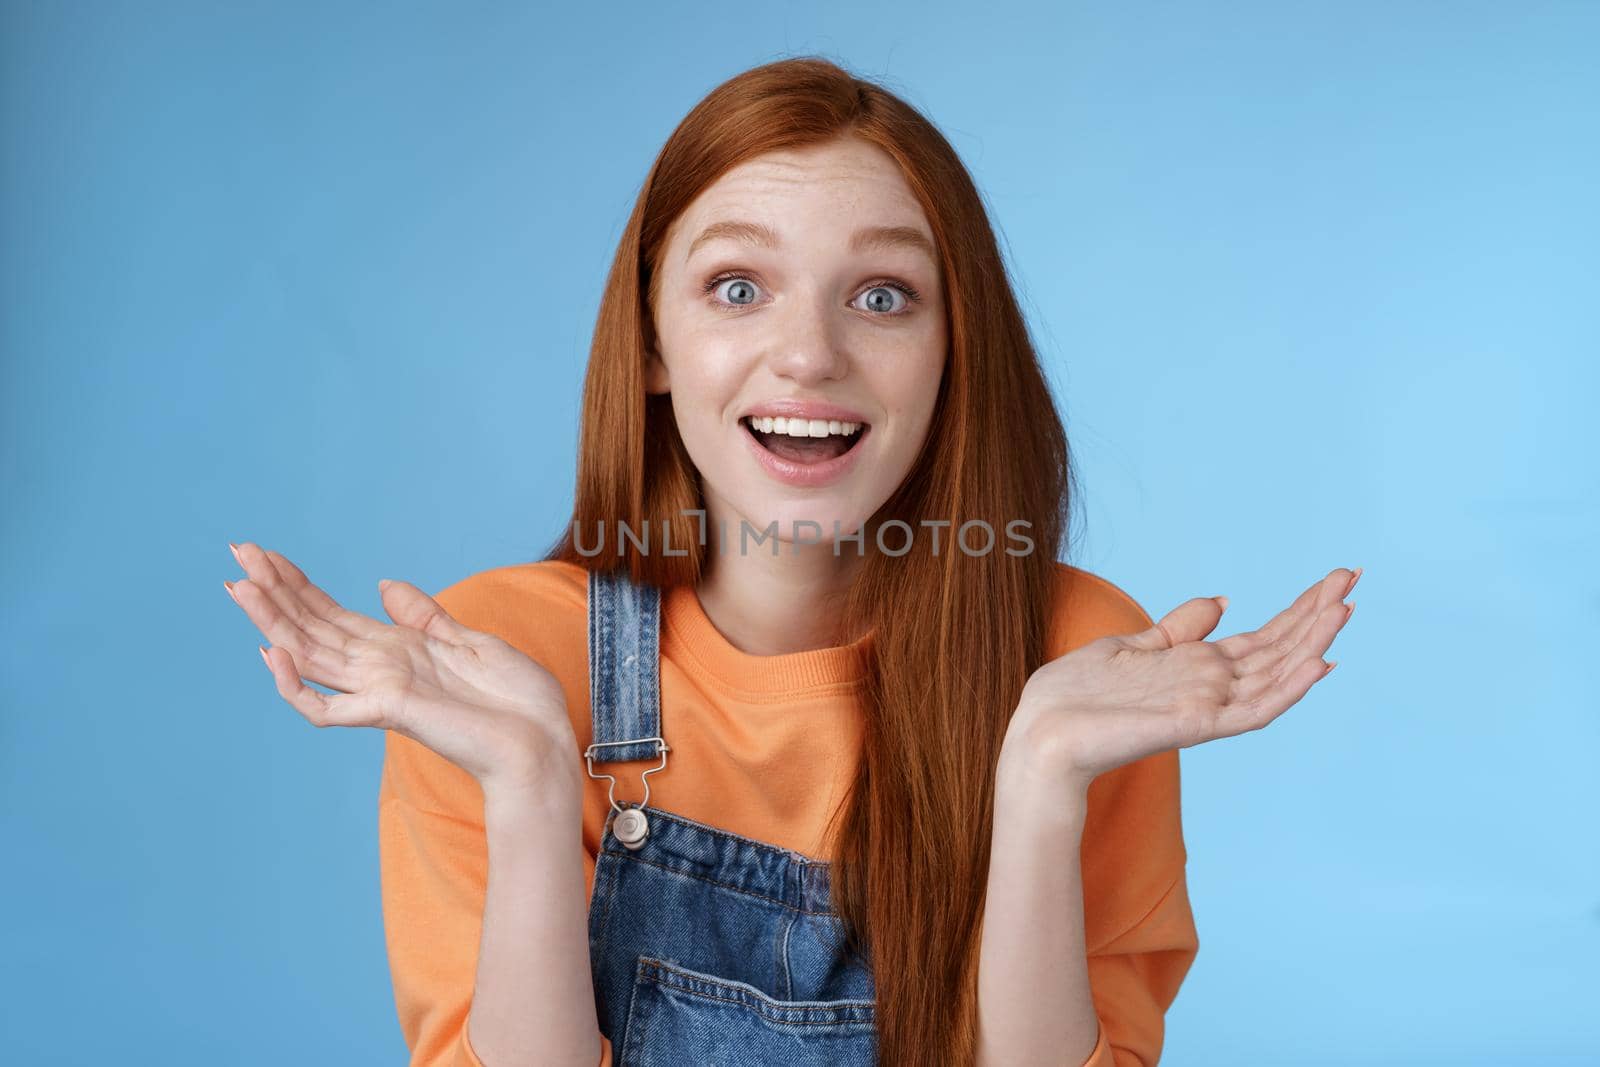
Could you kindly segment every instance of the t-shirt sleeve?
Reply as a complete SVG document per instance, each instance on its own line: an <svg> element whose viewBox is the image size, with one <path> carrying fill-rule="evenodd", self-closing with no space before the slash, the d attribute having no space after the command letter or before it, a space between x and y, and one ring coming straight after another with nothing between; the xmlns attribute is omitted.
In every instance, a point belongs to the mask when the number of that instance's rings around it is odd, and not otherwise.
<svg viewBox="0 0 1600 1067"><path fill-rule="evenodd" d="M1100 1022L1099 1042L1085 1067L1151 1067L1158 1063L1165 1039L1164 1017L1197 953L1198 943L1182 872L1147 916L1115 940L1089 951L1088 962L1092 996Z"/></svg>
<svg viewBox="0 0 1600 1067"><path fill-rule="evenodd" d="M1084 886L1087 967L1101 1035L1085 1067L1151 1067L1158 1062L1165 1039L1165 1015L1198 953L1198 936L1188 894L1185 847L1181 822L1179 749L1172 749L1140 759L1098 777L1091 785L1081 852ZM1106 582L1105 620L1097 628L1104 634L1131 634L1148 628L1154 621L1130 596Z"/></svg>
<svg viewBox="0 0 1600 1067"><path fill-rule="evenodd" d="M471 1006L488 866L480 790L470 776L414 741L393 732L386 732L386 752L380 787L379 816L380 867L385 934L398 1020L414 1067L483 1067L467 1039L467 1017Z"/></svg>
<svg viewBox="0 0 1600 1067"><path fill-rule="evenodd" d="M386 730L378 809L381 891L384 928L398 1021L411 1056L410 1067L485 1067L471 1043L468 1032L488 872L488 853L481 788L471 775L418 742ZM491 633L468 590L470 579L435 594L435 599L462 624ZM601 1067L611 1064L610 1044L602 1037Z"/></svg>

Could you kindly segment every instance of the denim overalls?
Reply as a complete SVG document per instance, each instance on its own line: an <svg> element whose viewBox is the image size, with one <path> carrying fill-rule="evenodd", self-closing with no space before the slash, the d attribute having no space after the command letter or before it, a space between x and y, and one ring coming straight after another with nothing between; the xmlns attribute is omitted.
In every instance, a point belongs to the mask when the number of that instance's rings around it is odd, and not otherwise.
<svg viewBox="0 0 1600 1067"><path fill-rule="evenodd" d="M589 915L589 942L600 1031L612 1042L616 1067L781 1065L785 1067L864 1067L877 1064L874 985L869 965L844 950L841 920L829 905L828 864L780 847L750 839L649 806L647 780L642 803L621 808L615 796L616 777L594 770L597 763L660 758L643 776L664 769L669 748L661 732L659 680L660 590L631 582L626 569L588 576L588 653L594 744L584 753L591 778L610 779L611 802L597 857Z"/></svg>

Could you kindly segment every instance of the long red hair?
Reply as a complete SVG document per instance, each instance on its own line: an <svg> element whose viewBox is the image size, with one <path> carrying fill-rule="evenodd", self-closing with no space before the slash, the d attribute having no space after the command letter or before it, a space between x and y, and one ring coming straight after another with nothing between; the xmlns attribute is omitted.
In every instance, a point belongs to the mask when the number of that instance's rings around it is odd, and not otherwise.
<svg viewBox="0 0 1600 1067"><path fill-rule="evenodd" d="M650 170L618 247L598 315L585 382L573 521L546 557L602 569L626 566L634 579L667 588L698 582L707 560L696 517L683 514L704 507L696 471L679 437L668 396L646 394L644 370L668 229L700 192L731 168L761 154L854 136L876 145L896 160L931 225L941 262L950 348L929 437L904 483L865 526L866 557L844 607L843 634L874 632L864 699L865 745L852 791L840 811L831 890L853 948L870 961L876 981L879 1052L883 1064L971 1064L975 1055L977 962L991 839L996 762L1009 720L1028 675L1042 663L1056 562L1067 533L1074 480L1064 431L977 188L955 151L930 121L899 97L825 59L799 56L753 68L717 86L678 124ZM937 556L920 532L904 556L876 552L876 527L896 518L921 531L923 521L950 521ZM593 531L622 525L649 532L651 551L620 542L597 556L578 552L573 530L592 554ZM949 535L971 520L984 520L995 533L995 547L983 555L951 550ZM1033 546L1026 554L1008 554L1007 524L1020 519ZM662 553L656 532L668 527L675 555ZM897 550L904 537L886 533L884 543Z"/></svg>

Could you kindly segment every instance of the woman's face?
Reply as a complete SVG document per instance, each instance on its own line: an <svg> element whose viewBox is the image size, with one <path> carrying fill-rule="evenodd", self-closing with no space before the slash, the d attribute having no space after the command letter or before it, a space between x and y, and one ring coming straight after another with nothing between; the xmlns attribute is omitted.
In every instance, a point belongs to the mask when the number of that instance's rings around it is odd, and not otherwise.
<svg viewBox="0 0 1600 1067"><path fill-rule="evenodd" d="M677 220L667 237L653 322L658 346L646 370L651 393L669 393L680 436L701 476L710 522L726 522L728 552L738 552L741 519L760 532L776 521L779 539L830 543L836 533L852 534L888 499L907 475L926 437L945 362L947 341L942 281L928 221L892 158L866 141L850 138L822 146L768 154L739 165L706 189Z"/></svg>

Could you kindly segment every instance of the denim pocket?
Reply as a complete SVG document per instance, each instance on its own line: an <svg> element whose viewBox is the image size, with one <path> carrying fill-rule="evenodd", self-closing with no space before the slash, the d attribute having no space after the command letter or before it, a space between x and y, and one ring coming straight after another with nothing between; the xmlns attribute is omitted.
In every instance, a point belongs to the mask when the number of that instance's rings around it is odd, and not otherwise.
<svg viewBox="0 0 1600 1067"><path fill-rule="evenodd" d="M874 1003L861 1000L792 1001L776 999L747 984L695 971L656 958L640 956L637 963L618 1067L676 1067L688 1063L718 1067L773 1064L797 1067L872 1067L878 1062Z"/></svg>

